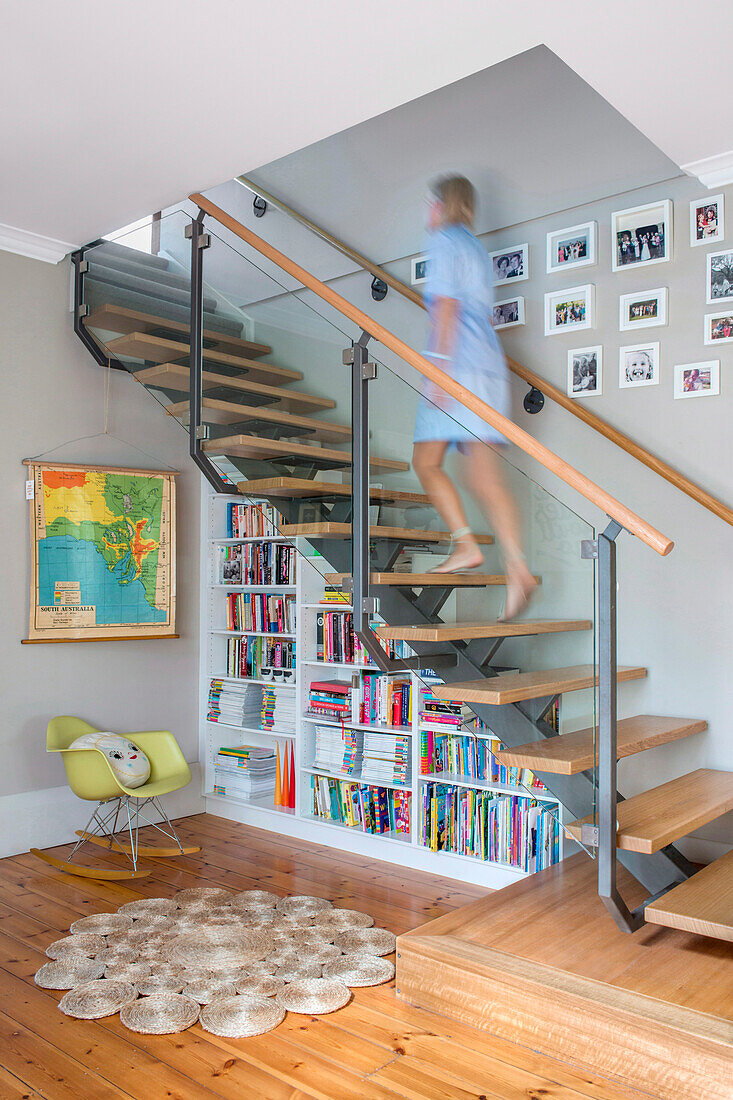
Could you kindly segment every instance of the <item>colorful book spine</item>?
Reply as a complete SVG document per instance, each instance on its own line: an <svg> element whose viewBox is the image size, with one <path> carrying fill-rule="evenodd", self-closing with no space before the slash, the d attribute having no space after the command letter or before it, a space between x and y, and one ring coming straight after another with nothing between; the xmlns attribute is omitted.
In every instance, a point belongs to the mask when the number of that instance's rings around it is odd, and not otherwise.
<svg viewBox="0 0 733 1100"><path fill-rule="evenodd" d="M390 789L379 786L334 779L323 775L310 776L311 811L314 817L335 822L373 834L389 833L409 837L411 817L411 792Z"/></svg>

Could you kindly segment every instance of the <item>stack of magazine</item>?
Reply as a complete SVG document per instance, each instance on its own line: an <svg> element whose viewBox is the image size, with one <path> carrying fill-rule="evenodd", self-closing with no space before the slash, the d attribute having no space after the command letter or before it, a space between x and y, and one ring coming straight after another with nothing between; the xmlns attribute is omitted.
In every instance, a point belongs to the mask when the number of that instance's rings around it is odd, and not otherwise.
<svg viewBox="0 0 733 1100"><path fill-rule="evenodd" d="M276 768L275 755L271 749L244 745L233 747L221 747L214 760L214 793L244 798L265 794L274 793Z"/></svg>

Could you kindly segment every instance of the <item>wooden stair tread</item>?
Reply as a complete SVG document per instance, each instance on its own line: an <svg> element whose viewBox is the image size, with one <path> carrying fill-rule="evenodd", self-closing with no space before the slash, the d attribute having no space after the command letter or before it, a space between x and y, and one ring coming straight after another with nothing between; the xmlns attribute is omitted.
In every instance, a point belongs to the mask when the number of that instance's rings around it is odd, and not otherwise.
<svg viewBox="0 0 733 1100"><path fill-rule="evenodd" d="M595 764L595 752L593 728L586 728L581 730L525 744L495 753L496 757L507 766L526 767L532 770L571 775L593 768ZM648 715L640 715L617 721L617 746L619 759L698 733L707 727L707 722L683 718Z"/></svg>
<svg viewBox="0 0 733 1100"><path fill-rule="evenodd" d="M190 345L169 339L145 333L133 332L116 338L107 342L106 347L116 355L131 358L140 359L156 363L162 363L190 356ZM254 380L279 382L298 381L303 379L302 372L221 351L216 349L204 349L203 361L237 368L244 372L244 376Z"/></svg>
<svg viewBox="0 0 733 1100"><path fill-rule="evenodd" d="M352 491L351 485L347 483L338 483L292 476L254 479L237 483L237 488L243 495L274 498L321 498L350 496ZM429 505L429 499L425 494L384 488L370 487L370 499L409 505Z"/></svg>
<svg viewBox="0 0 733 1100"><path fill-rule="evenodd" d="M338 463L345 466L351 465L351 451L341 451L328 448L316 447L307 444L290 441L277 440L242 434L204 441L203 450L215 453L260 459L290 457L299 457L311 459L315 463L321 461ZM371 455L369 464L375 468L397 471L409 470L409 464L399 461Z"/></svg>
<svg viewBox="0 0 733 1100"><path fill-rule="evenodd" d="M494 677L434 686L432 690L438 698L455 700L468 703L481 703L499 705L593 687L599 681L593 665L587 664L547 670L502 673ZM618 682L643 678L648 674L645 668L630 666L619 666L617 672Z"/></svg>
<svg viewBox="0 0 733 1100"><path fill-rule="evenodd" d="M418 529L378 524L369 526L370 537L409 542L430 543L444 543L450 540L450 532ZM325 522L287 525L281 528L281 534L292 537L320 538L351 537L351 523ZM490 535L475 535L476 541L486 546L494 542Z"/></svg>
<svg viewBox="0 0 733 1100"><path fill-rule="evenodd" d="M726 941L733 942L733 851L730 851L649 905L644 912L647 923L657 924Z"/></svg>
<svg viewBox="0 0 733 1100"><path fill-rule="evenodd" d="M475 573L453 574L415 573L387 572L371 572L370 577L370 584L397 587L478 587L504 585L507 578L503 575ZM351 577L351 573L325 573L325 579L327 583L335 585L343 584L346 579Z"/></svg>
<svg viewBox="0 0 733 1100"><path fill-rule="evenodd" d="M700 769L619 802L617 809L618 823L617 848L650 854L733 809L733 772L705 769ZM582 825L591 823L591 816L571 823L565 828L574 838L579 839Z"/></svg>
<svg viewBox="0 0 733 1100"><path fill-rule="evenodd" d="M110 303L107 303L94 309L84 321L88 327L124 334L135 332L145 332L149 329L161 329L188 334L191 328L186 324L163 317L127 308ZM272 353L272 348L268 345L258 343L205 328L203 332L204 339L247 355L252 358Z"/></svg>
<svg viewBox="0 0 733 1100"><path fill-rule="evenodd" d="M510 622L465 622L427 625L381 626L374 629L379 638L387 640L404 640L408 642L433 642L537 635L569 631L587 630L592 628L591 620L534 620L518 621L514 620Z"/></svg>
<svg viewBox="0 0 733 1100"><path fill-rule="evenodd" d="M336 408L333 400L254 381L244 377L229 376L202 370L202 386L204 390L214 388L225 387L238 392L259 396L265 399L270 407L289 408L303 407L322 410ZM145 386L188 392L190 384L189 368L186 364L164 363L135 371L134 377Z"/></svg>
<svg viewBox="0 0 733 1100"><path fill-rule="evenodd" d="M203 397L202 402L202 421L221 424L236 423L252 420L259 420L309 432L309 438L327 442L343 442L351 439L351 429L346 426L318 419L292 414L280 409L266 406L253 406ZM166 406L166 413L177 418L185 417L189 411L189 401L182 401Z"/></svg>

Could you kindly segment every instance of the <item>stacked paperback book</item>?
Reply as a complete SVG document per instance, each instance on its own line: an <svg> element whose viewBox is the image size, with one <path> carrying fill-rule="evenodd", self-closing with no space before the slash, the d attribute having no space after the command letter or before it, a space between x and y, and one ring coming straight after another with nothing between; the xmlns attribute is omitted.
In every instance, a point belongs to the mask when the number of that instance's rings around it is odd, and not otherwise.
<svg viewBox="0 0 733 1100"><path fill-rule="evenodd" d="M346 727L316 725L314 733L315 738L314 769L351 776L358 775L361 762L363 733Z"/></svg>
<svg viewBox="0 0 733 1100"><path fill-rule="evenodd" d="M275 755L271 749L243 745L236 747L221 747L214 760L214 793L246 799L260 795L275 794L276 764Z"/></svg>
<svg viewBox="0 0 733 1100"><path fill-rule="evenodd" d="M354 718L354 694L358 692L358 688L353 688L351 680L326 680L312 681L309 688L308 711L310 715L344 722L358 721L358 701L356 706L357 718Z"/></svg>
<svg viewBox="0 0 733 1100"><path fill-rule="evenodd" d="M243 684L234 684L218 679L212 679L210 683L207 716L208 721L239 727L258 728L260 723L261 702L259 688Z"/></svg>
<svg viewBox="0 0 733 1100"><path fill-rule="evenodd" d="M367 732L364 736L363 753L362 778L364 782L379 784L383 783L405 785L411 782L409 748L410 738L406 736Z"/></svg>

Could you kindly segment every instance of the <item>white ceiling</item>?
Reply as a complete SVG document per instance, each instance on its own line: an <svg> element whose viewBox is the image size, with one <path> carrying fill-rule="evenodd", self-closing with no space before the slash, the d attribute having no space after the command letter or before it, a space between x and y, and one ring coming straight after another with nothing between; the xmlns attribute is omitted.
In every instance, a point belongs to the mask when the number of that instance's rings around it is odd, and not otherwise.
<svg viewBox="0 0 733 1100"><path fill-rule="evenodd" d="M730 36L730 8L716 0L615 0L613 4L591 4L586 0L524 0L519 6L489 0L318 0L208 0L204 5L187 0L64 0L28 0L4 7L0 92L4 106L0 123L0 239L3 225L76 245L173 204L193 189L203 189L271 161L437 88L543 43L578 73L678 165L728 152L733 68L721 61L720 44ZM571 123L561 135L571 156L575 134ZM511 118L511 100L499 105Z"/></svg>

